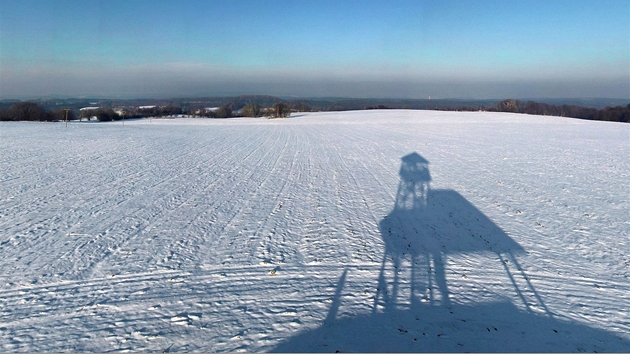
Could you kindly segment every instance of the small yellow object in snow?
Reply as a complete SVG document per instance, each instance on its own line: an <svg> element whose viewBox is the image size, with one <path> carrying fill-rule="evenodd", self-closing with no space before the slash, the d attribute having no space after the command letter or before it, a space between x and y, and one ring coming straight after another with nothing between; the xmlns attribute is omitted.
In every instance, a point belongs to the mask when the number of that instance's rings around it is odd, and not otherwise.
<svg viewBox="0 0 630 354"><path fill-rule="evenodd" d="M274 269L275 270L271 270L270 273L271 275L275 275L276 274L276 270Z"/></svg>

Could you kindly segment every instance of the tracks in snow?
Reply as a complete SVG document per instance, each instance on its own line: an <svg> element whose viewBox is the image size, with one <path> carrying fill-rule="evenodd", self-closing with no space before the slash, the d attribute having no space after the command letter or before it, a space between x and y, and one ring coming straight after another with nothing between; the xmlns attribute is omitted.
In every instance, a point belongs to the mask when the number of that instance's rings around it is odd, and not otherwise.
<svg viewBox="0 0 630 354"><path fill-rule="evenodd" d="M402 156L415 152L429 159L433 189L453 189L499 227L526 251L515 256L519 264L503 266L495 253L452 253L443 257L443 274L454 305L507 300L522 310L543 314L545 305L554 316L583 323L599 323L616 333L629 333L627 316L618 305L628 299L626 240L618 236L627 230L623 183L605 186L609 175L620 181L627 177L627 160L593 146L581 161L575 151L585 148L574 139L558 144L558 132L525 120L484 118L467 120L441 113L401 113L377 112L367 120L362 111L282 120L175 120L152 125L140 120L122 128L114 124L73 125L67 130L50 128L56 125L5 125L0 143L0 182L0 314L1 348L8 351L51 350L267 350L298 331L316 328L331 308L341 274L347 269L348 276L340 295L339 316L371 313L385 246L378 224L393 210ZM386 287L398 276L398 310L412 309L436 272L428 258L396 269L388 262L383 269ZM619 147L628 140L611 129L604 135ZM522 136L522 123L537 137L535 147ZM577 136L592 133L565 126ZM498 149L496 145L509 140L509 148ZM504 124L500 135L493 124Z"/></svg>

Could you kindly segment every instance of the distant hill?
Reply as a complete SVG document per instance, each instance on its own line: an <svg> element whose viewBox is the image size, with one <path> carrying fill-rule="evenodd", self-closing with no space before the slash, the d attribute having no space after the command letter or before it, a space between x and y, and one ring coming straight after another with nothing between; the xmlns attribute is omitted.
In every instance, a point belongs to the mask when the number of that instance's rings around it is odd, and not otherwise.
<svg viewBox="0 0 630 354"><path fill-rule="evenodd" d="M529 98L520 100L524 101L531 101L550 104L555 105L573 105L577 106L601 109L608 107L625 106L630 103L630 99L608 98Z"/></svg>
<svg viewBox="0 0 630 354"><path fill-rule="evenodd" d="M213 107L225 106L237 114L245 105L256 104L264 108L280 102L288 104L295 111L334 111L380 109L408 109L464 111L497 111L543 115L565 116L584 119L629 122L630 118L630 100L607 98L567 99L549 98L538 98L526 100L472 99L400 99L328 97L322 98L281 97L265 95L239 95L241 96L145 99L49 98L30 101L48 111L54 111L69 107L77 116L80 108L96 106L105 109L146 106L168 107L171 111L186 112L193 112ZM0 112L19 102L15 100L2 100L0 104Z"/></svg>

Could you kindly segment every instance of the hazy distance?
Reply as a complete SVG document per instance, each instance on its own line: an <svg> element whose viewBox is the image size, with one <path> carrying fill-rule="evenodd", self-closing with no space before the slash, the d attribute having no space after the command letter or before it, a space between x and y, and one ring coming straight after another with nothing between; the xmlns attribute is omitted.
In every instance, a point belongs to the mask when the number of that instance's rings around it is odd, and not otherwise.
<svg viewBox="0 0 630 354"><path fill-rule="evenodd" d="M630 98L630 0L572 1L423 1L372 2L362 1L115 1L22 1L0 0L0 99L55 96L132 97L170 97L257 94L312 97L463 98L601 97Z"/></svg>

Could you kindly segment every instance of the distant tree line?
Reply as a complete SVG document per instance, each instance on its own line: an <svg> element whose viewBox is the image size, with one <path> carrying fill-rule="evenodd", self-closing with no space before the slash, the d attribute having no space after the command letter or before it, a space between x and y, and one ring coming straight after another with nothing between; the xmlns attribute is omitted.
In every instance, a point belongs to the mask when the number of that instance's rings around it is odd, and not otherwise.
<svg viewBox="0 0 630 354"><path fill-rule="evenodd" d="M583 107L572 105L554 105L530 101L523 101L508 99L497 103L496 107L487 109L490 111L494 111L520 113L538 115L560 116L592 120L626 122L630 122L630 103L626 106L607 107L603 109L599 109L587 107Z"/></svg>
<svg viewBox="0 0 630 354"><path fill-rule="evenodd" d="M390 109L390 108L384 105L380 104L379 105L369 106L365 107L366 110L381 109Z"/></svg>
<svg viewBox="0 0 630 354"><path fill-rule="evenodd" d="M150 117L175 116L184 113L180 107L169 105L166 106L158 107L157 106L148 108L125 108L122 115L110 108L80 109L79 118L84 119L91 120L91 118L95 118L100 121L109 121L120 120L124 118L143 118Z"/></svg>
<svg viewBox="0 0 630 354"><path fill-rule="evenodd" d="M177 106L169 105L163 106L157 106L149 108L137 108L134 112L130 112L131 114L131 118L156 117L175 116L183 113L182 107Z"/></svg>
<svg viewBox="0 0 630 354"><path fill-rule="evenodd" d="M112 109L108 108L100 108L98 109L86 109L80 110L79 117L80 119L84 118L89 121L94 117L100 121L107 121L120 120L124 118Z"/></svg>
<svg viewBox="0 0 630 354"><path fill-rule="evenodd" d="M291 107L287 104L282 102L272 104L272 107L264 108L260 105L256 103L246 104L239 109L237 109L238 113L232 110L240 105L233 103L226 105L224 105L212 110L201 108L192 108L187 111L187 115L194 117L222 118L237 117L265 117L272 118L286 117L290 115L292 111ZM302 110L308 107L301 106Z"/></svg>
<svg viewBox="0 0 630 354"><path fill-rule="evenodd" d="M250 104L243 107L240 114L235 114L230 105L224 105L214 109L208 109L204 108L196 109L189 109L185 113L181 107L169 105L160 107L130 108L125 108L122 115L111 108L80 109L78 117L72 110L68 110L67 120L85 119L88 120L95 119L101 121L113 121L120 120L124 118L137 118L154 117L175 116L183 114L193 117L220 118L228 118L237 116L250 117L285 117L291 114L291 108L286 103L276 103L272 107L264 109L259 104ZM8 109L4 110L0 107L0 120L5 121L60 121L66 119L66 111L63 109L56 109L48 111L36 104L31 102L20 102L10 106ZM302 104L301 109L307 109Z"/></svg>
<svg viewBox="0 0 630 354"><path fill-rule="evenodd" d="M283 102L277 102L270 107L263 109L260 105L256 104L248 104L244 106L241 110L241 116L246 117L257 117L278 118L282 118L290 116L291 112L295 110L295 111L304 112L310 111L310 107L303 103L297 104L292 107L288 104Z"/></svg>
<svg viewBox="0 0 630 354"><path fill-rule="evenodd" d="M452 111L494 111L556 116L605 121L630 122L630 105L599 108L563 104L559 105L530 101L507 99L502 101L482 100L461 100L355 99L333 99L329 100L299 99L284 100L271 96L239 96L230 98L203 99L196 101L173 101L161 106L156 105L151 107L133 106L124 109L124 118L135 118L186 115L194 117L221 118L238 117L265 117L272 118L287 117L293 112L328 111L337 111L371 109L422 109ZM95 118L100 121L110 121L123 119L122 115L110 108L80 109L73 105L71 110L57 108L64 102L47 103L48 110L33 102L1 101L0 106L0 121L62 121L66 119L70 120ZM124 105L128 101L116 101L118 102L100 103L106 107L110 104ZM222 102L217 108L211 109L204 108L211 104ZM85 101L79 101L75 104L85 104Z"/></svg>
<svg viewBox="0 0 630 354"><path fill-rule="evenodd" d="M229 106L222 106L215 109L198 108L194 108L188 109L185 113L190 117L218 118L229 118L233 116L232 108Z"/></svg>
<svg viewBox="0 0 630 354"><path fill-rule="evenodd" d="M20 102L10 106L6 110L0 109L0 121L60 121L66 119L66 110L62 109L56 109L48 111L36 104L31 102ZM71 110L67 110L67 119L72 120L76 119L75 113Z"/></svg>

